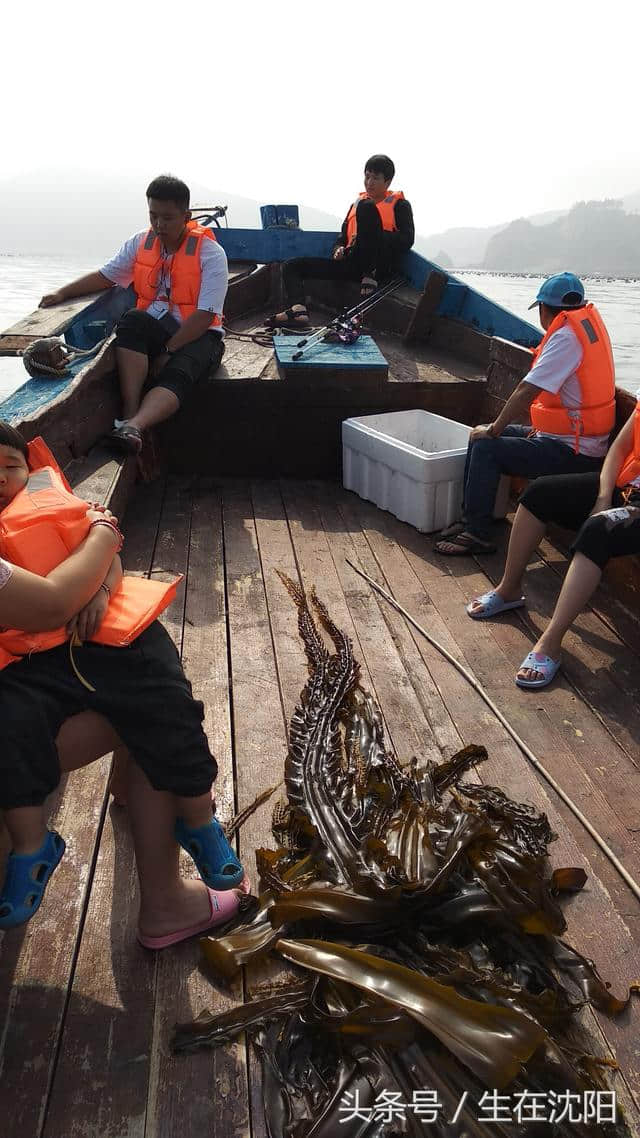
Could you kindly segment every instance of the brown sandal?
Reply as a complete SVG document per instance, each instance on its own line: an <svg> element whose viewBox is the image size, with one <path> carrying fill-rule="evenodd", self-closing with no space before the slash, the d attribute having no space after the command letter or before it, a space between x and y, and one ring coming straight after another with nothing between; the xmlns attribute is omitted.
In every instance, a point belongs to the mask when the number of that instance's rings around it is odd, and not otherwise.
<svg viewBox="0 0 640 1138"><path fill-rule="evenodd" d="M129 453L138 455L141 452L143 443L142 434L137 428L125 423L123 425L113 430L109 435L107 439L108 445L121 452Z"/></svg>
<svg viewBox="0 0 640 1138"><path fill-rule="evenodd" d="M265 327L269 330L273 330L281 328L297 330L308 330L310 323L310 319L307 310L301 311L296 311L292 308L284 309L285 319L278 319L279 314L275 314L269 317L265 322Z"/></svg>
<svg viewBox="0 0 640 1138"><path fill-rule="evenodd" d="M476 554L488 554L496 552L496 546L489 542L486 542L467 532L463 532L449 540L440 540L434 546L434 551L444 556L464 556Z"/></svg>

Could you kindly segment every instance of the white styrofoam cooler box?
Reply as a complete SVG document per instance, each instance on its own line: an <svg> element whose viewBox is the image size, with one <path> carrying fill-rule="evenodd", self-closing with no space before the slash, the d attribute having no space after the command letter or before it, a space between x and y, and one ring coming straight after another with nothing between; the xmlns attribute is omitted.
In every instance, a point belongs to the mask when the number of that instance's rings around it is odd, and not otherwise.
<svg viewBox="0 0 640 1138"><path fill-rule="evenodd" d="M408 410L348 419L342 422L343 466L343 486L424 532L434 532L460 519L462 501L464 468L470 430L469 426L424 410ZM494 517L503 517L506 512L510 480L503 477L496 499Z"/></svg>

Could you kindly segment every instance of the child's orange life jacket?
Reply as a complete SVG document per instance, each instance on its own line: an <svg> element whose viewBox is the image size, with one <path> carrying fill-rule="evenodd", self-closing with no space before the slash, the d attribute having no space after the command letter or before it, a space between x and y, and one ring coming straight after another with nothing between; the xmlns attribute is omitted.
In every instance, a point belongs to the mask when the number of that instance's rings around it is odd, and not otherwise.
<svg viewBox="0 0 640 1138"><path fill-rule="evenodd" d="M38 438L28 445L29 478L26 485L0 513L0 555L13 564L45 577L74 551L89 533L88 505L74 494L53 456L42 439ZM181 576L169 584L126 575L118 591L110 597L106 614L92 641L118 647L129 645L173 600ZM0 669L33 651L44 651L63 643L69 638L65 628L41 632L26 632L14 629L0 629Z"/></svg>

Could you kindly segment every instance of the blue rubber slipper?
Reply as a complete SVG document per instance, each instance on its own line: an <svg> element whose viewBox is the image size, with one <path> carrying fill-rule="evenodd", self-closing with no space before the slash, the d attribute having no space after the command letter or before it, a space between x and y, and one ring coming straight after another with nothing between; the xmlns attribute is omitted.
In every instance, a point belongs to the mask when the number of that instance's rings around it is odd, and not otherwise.
<svg viewBox="0 0 640 1138"><path fill-rule="evenodd" d="M47 835L40 849L33 854L25 855L10 853L7 863L6 874L0 897L0 930L8 929L27 922L35 913L41 904L46 886L49 880L65 852L65 842L56 831L47 831Z"/></svg>
<svg viewBox="0 0 640 1138"><path fill-rule="evenodd" d="M214 817L209 824L195 829L189 828L182 819L177 818L174 832L177 841L193 859L203 881L212 889L222 891L239 887L244 879L245 873L218 820Z"/></svg>
<svg viewBox="0 0 640 1138"><path fill-rule="evenodd" d="M466 606L466 611L470 618L476 620L482 620L491 618L501 613L511 610L519 608L524 606L525 600L524 595L515 601L505 601L494 589L483 595L476 598ZM472 611L471 606L474 604L483 604L483 609L477 612Z"/></svg>
<svg viewBox="0 0 640 1138"><path fill-rule="evenodd" d="M527 689L539 689L548 686L554 679L560 667L561 659L555 660L545 655L533 651L528 654L518 670L529 669L542 673L543 678L535 681L520 679L517 674L515 681L519 687Z"/></svg>

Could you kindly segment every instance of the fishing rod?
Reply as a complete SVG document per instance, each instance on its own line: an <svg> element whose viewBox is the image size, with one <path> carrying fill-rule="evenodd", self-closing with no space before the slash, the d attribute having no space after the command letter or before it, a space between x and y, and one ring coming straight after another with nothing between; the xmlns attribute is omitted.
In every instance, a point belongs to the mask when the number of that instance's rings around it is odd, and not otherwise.
<svg viewBox="0 0 640 1138"><path fill-rule="evenodd" d="M369 583L372 588L398 611L440 654L444 656L471 685L484 701L506 730L528 760L553 789L587 831L634 894L636 899L640 900L640 886L625 868L602 837L550 773L537 758L486 692L474 675L467 669L441 644L434 638L397 602L394 597L380 586L365 572L353 563L350 559L346 557L346 562L352 569Z"/></svg>
<svg viewBox="0 0 640 1138"><path fill-rule="evenodd" d="M360 333L359 328L361 317L388 295L397 289L403 282L403 278L398 277L379 288L371 295L364 298L351 308L332 318L330 322L309 336L300 340L297 345L298 350L292 356L292 360L299 360L306 350L319 342L332 332L336 333L340 339L347 343L355 341Z"/></svg>

